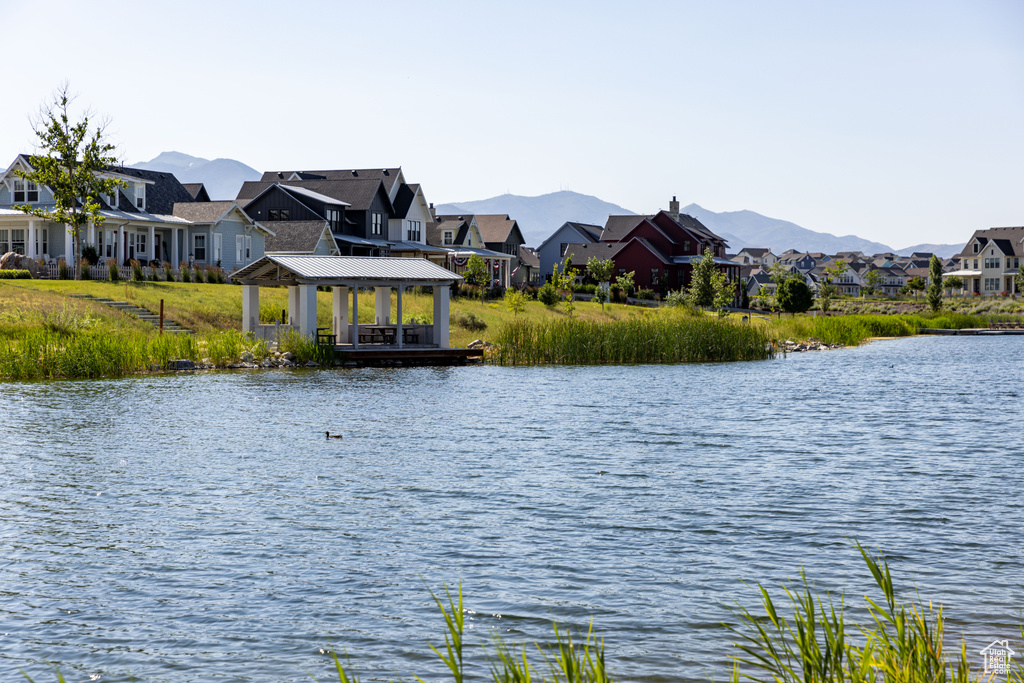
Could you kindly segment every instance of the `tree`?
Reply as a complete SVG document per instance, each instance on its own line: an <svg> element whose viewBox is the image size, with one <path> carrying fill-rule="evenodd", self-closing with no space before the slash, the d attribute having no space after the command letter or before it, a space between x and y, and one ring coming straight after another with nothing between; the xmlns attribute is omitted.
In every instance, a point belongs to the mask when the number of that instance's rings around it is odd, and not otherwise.
<svg viewBox="0 0 1024 683"><path fill-rule="evenodd" d="M1015 277L1015 283L1018 291L1024 291L1024 264L1021 264Z"/></svg>
<svg viewBox="0 0 1024 683"><path fill-rule="evenodd" d="M692 267L690 286L687 292L690 302L694 307L703 308L711 308L715 302L715 287L714 274L718 271L715 267L713 254L710 249L706 248L702 257Z"/></svg>
<svg viewBox="0 0 1024 683"><path fill-rule="evenodd" d="M578 271L572 267L571 257L566 259L560 274L556 263L553 268L552 282L557 289L564 290L566 295L564 308L570 319L574 316L575 306L574 292L573 287L578 276Z"/></svg>
<svg viewBox="0 0 1024 683"><path fill-rule="evenodd" d="M909 279L905 286L907 291L913 293L915 297L920 292L926 291L926 283L924 279L918 275Z"/></svg>
<svg viewBox="0 0 1024 683"><path fill-rule="evenodd" d="M942 264L938 257L932 254L929 264L929 275L930 283L927 296L929 307L933 312L937 312L943 307L942 292Z"/></svg>
<svg viewBox="0 0 1024 683"><path fill-rule="evenodd" d="M618 275L615 281L617 286L621 288L623 292L624 299L628 299L635 286L635 271L630 271L630 272Z"/></svg>
<svg viewBox="0 0 1024 683"><path fill-rule="evenodd" d="M963 279L957 275L951 275L943 278L942 285L945 290L949 291L963 289L964 285ZM1018 279L1018 288L1021 288L1021 284Z"/></svg>
<svg viewBox="0 0 1024 683"><path fill-rule="evenodd" d="M472 254L469 258L463 274L468 284L487 285L489 282L489 278L486 265L483 259L477 254Z"/></svg>
<svg viewBox="0 0 1024 683"><path fill-rule="evenodd" d="M15 170L15 175L29 182L48 187L53 195L55 206L50 209L26 205L15 205L15 209L68 227L72 234L72 257L76 279L81 277L81 229L88 224L100 225L104 219L98 199L99 194L111 194L126 184L122 181L97 175L118 162L114 155L115 147L106 141L105 125L99 124L90 131L90 120L88 112L77 122L72 121L69 109L74 98L69 93L69 85L65 83L53 96L52 102L41 111L34 130L41 154L31 156L32 171Z"/></svg>
<svg viewBox="0 0 1024 683"><path fill-rule="evenodd" d="M805 312L810 308L813 302L813 292L802 277L796 276L788 279L778 285L776 295L779 306L784 311L792 314Z"/></svg>
<svg viewBox="0 0 1024 683"><path fill-rule="evenodd" d="M819 285L819 291L818 296L820 309L826 313L830 310L833 297L837 295L837 288L835 282L844 276L848 267L846 262L836 260L830 265L825 267L823 275Z"/></svg>
<svg viewBox="0 0 1024 683"><path fill-rule="evenodd" d="M883 279L883 275L879 270L871 269L866 274L864 278L866 294L875 294Z"/></svg>
<svg viewBox="0 0 1024 683"><path fill-rule="evenodd" d="M600 259L596 257L590 257L587 262L586 267L589 276L597 283L609 283L615 270L615 263L610 259Z"/></svg>
<svg viewBox="0 0 1024 683"><path fill-rule="evenodd" d="M504 300L505 306L508 311L512 313L515 318L518 314L526 309L526 295L520 290L511 287L505 290Z"/></svg>

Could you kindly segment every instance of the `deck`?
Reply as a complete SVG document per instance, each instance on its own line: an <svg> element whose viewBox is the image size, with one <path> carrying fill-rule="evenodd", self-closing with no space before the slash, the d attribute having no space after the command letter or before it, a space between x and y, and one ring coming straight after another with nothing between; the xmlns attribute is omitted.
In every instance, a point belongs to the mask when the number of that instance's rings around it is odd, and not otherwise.
<svg viewBox="0 0 1024 683"><path fill-rule="evenodd" d="M350 367L367 366L434 365L464 365L473 360L482 360L483 349L455 348L440 348L428 346L405 346L401 349L396 346L377 344L360 345L357 349L350 344L334 345L336 357L345 365Z"/></svg>
<svg viewBox="0 0 1024 683"><path fill-rule="evenodd" d="M1024 335L1024 329L1016 328L1003 328L999 329L987 328L945 329L929 328L921 328L918 333L923 335L968 336L993 336Z"/></svg>

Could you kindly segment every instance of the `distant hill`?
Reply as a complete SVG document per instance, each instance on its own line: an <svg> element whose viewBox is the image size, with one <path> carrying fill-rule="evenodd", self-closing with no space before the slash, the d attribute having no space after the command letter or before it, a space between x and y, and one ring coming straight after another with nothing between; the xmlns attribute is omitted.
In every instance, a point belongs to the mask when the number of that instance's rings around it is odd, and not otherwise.
<svg viewBox="0 0 1024 683"><path fill-rule="evenodd" d="M569 191L561 191L533 197L506 194L488 199L436 205L435 209L438 214L447 215L472 214L508 214L517 221L528 246L536 246L567 221L575 221L603 226L609 215L630 215L634 212L598 198Z"/></svg>
<svg viewBox="0 0 1024 683"><path fill-rule="evenodd" d="M925 253L933 253L942 258L949 258L961 252L965 244L920 244L913 245L897 251L896 253L900 255L910 255L916 252Z"/></svg>
<svg viewBox="0 0 1024 683"><path fill-rule="evenodd" d="M204 183L212 200L235 198L244 181L260 180L262 174L254 169L238 161L230 159L221 159L209 160L173 151L162 153L152 160L132 165L137 168L156 171L171 172L181 183Z"/></svg>

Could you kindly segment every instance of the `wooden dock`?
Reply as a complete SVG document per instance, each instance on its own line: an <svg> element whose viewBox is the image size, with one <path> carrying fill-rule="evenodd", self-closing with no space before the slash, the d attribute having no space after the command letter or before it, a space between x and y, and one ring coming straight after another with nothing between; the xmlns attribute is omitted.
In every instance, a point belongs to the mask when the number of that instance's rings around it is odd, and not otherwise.
<svg viewBox="0 0 1024 683"><path fill-rule="evenodd" d="M456 348L405 347L401 349L393 346L371 345L361 346L357 349L350 345L334 345L336 357L344 365L349 367L372 366L384 367L388 366L431 365L465 365L472 360L477 361L482 359L484 349Z"/></svg>

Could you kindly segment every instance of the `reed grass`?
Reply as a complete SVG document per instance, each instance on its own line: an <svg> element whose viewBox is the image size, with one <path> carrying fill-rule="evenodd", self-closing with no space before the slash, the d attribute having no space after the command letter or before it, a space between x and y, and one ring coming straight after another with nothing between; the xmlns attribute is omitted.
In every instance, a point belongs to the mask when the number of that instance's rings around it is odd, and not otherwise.
<svg viewBox="0 0 1024 683"><path fill-rule="evenodd" d="M499 348L492 360L503 365L638 363L710 362L767 359L775 355L768 334L763 328L702 316L663 310L660 315L635 315L625 319L601 321L564 318L541 321L518 319L508 321L501 327L496 340Z"/></svg>

